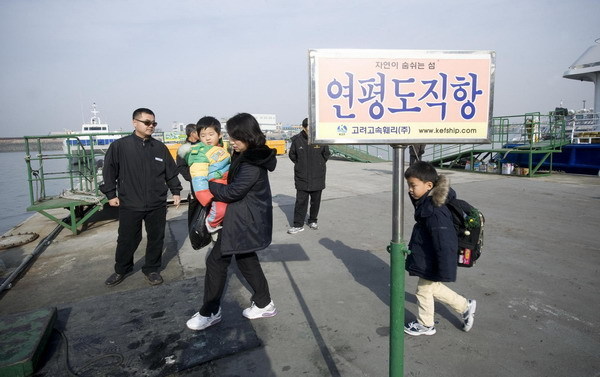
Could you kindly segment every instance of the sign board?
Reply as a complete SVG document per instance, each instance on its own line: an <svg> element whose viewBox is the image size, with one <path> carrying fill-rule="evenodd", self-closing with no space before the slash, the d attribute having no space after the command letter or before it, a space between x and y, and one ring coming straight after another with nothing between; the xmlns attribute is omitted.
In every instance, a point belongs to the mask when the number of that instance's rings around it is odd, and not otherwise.
<svg viewBox="0 0 600 377"><path fill-rule="evenodd" d="M488 143L491 125L495 62L495 52L489 51L371 50L327 49L323 50L309 50L310 105L311 142L329 144L401 144L424 143Z"/></svg>
<svg viewBox="0 0 600 377"><path fill-rule="evenodd" d="M174 131L163 132L163 140L161 140L165 143L181 143L185 142L186 137L185 133L181 134L180 132Z"/></svg>

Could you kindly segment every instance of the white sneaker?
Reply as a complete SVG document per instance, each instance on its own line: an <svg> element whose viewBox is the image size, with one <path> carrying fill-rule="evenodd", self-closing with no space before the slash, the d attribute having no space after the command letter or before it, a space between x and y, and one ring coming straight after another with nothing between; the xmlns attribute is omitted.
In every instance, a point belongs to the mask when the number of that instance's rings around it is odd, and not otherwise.
<svg viewBox="0 0 600 377"><path fill-rule="evenodd" d="M262 308L257 307L253 301L251 306L243 311L242 315L247 318L250 319L266 318L275 316L277 314L277 310L272 300L266 307Z"/></svg>
<svg viewBox="0 0 600 377"><path fill-rule="evenodd" d="M318 225L317 222L310 222L312 223L308 223L309 228L313 230L317 230L318 229Z"/></svg>
<svg viewBox="0 0 600 377"><path fill-rule="evenodd" d="M192 330L202 330L207 328L220 322L221 320L221 310L219 307L219 311L215 314L214 314L209 317L204 317L198 312L190 319L186 322L187 327Z"/></svg>
<svg viewBox="0 0 600 377"><path fill-rule="evenodd" d="M423 325L416 321L415 321L408 323L404 328L404 332L407 334L414 336L425 335L433 335L437 332L434 326L428 327Z"/></svg>
<svg viewBox="0 0 600 377"><path fill-rule="evenodd" d="M476 300L468 300L468 307L466 311L464 312L462 316L463 320L463 329L466 333L467 332L472 328L474 321L474 316L476 309Z"/></svg>
<svg viewBox="0 0 600 377"><path fill-rule="evenodd" d="M288 229L287 233L290 234L295 234L304 231L304 227L292 227Z"/></svg>

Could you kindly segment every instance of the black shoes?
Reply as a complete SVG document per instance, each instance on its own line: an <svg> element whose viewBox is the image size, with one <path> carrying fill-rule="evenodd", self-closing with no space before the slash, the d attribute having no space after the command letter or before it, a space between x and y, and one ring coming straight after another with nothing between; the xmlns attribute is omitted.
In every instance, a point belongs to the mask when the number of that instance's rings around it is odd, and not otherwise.
<svg viewBox="0 0 600 377"><path fill-rule="evenodd" d="M109 276L105 282L105 286L111 287L115 286L122 282L128 274L113 273L113 274ZM163 283L163 280L161 276L158 272L152 272L145 275L146 279L150 285L159 285Z"/></svg>
<svg viewBox="0 0 600 377"><path fill-rule="evenodd" d="M150 285L159 285L163 283L163 280L161 276L158 272L151 272L144 276Z"/></svg>
<svg viewBox="0 0 600 377"><path fill-rule="evenodd" d="M121 282L125 279L126 275L127 274L122 274L114 273L108 277L105 282L105 285L110 287L118 285Z"/></svg>

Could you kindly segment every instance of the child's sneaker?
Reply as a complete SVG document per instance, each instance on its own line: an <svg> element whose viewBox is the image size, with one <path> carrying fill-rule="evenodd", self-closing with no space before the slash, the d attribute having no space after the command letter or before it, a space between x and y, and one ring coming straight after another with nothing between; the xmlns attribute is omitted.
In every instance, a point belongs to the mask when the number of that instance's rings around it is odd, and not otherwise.
<svg viewBox="0 0 600 377"><path fill-rule="evenodd" d="M304 227L292 227L288 229L287 233L290 234L295 234L303 231L304 229Z"/></svg>
<svg viewBox="0 0 600 377"><path fill-rule="evenodd" d="M467 332L472 328L474 320L474 316L476 309L476 300L468 300L468 307L466 311L462 314L463 322L463 329L466 333Z"/></svg>
<svg viewBox="0 0 600 377"><path fill-rule="evenodd" d="M223 225L219 225L215 227L213 227L209 224L208 217L205 222L205 224L209 233L214 233L223 227L221 226Z"/></svg>
<svg viewBox="0 0 600 377"><path fill-rule="evenodd" d="M218 323L221 321L221 310L219 307L219 311L215 314L213 314L209 317L204 317L198 312L190 319L186 322L187 327L192 330L202 330Z"/></svg>
<svg viewBox="0 0 600 377"><path fill-rule="evenodd" d="M404 332L407 334L415 336L424 335L433 335L437 332L434 326L428 327L423 325L416 321L415 321L408 323L404 328Z"/></svg>
<svg viewBox="0 0 600 377"><path fill-rule="evenodd" d="M257 307L253 301L251 306L243 311L243 316L249 319L254 319L272 317L277 314L277 310L272 300L266 307L262 308Z"/></svg>

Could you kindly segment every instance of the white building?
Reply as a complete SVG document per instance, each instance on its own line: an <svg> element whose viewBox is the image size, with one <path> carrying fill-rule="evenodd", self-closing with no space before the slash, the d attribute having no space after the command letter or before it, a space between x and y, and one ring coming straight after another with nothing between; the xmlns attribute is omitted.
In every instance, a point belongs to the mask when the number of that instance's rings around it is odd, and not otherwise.
<svg viewBox="0 0 600 377"><path fill-rule="evenodd" d="M185 133L185 129L186 125L185 124L180 122L174 121L171 126L171 131L174 132Z"/></svg>
<svg viewBox="0 0 600 377"><path fill-rule="evenodd" d="M275 114L252 114L257 120L259 124L261 129L263 132L268 131L276 131L277 127L276 116Z"/></svg>

